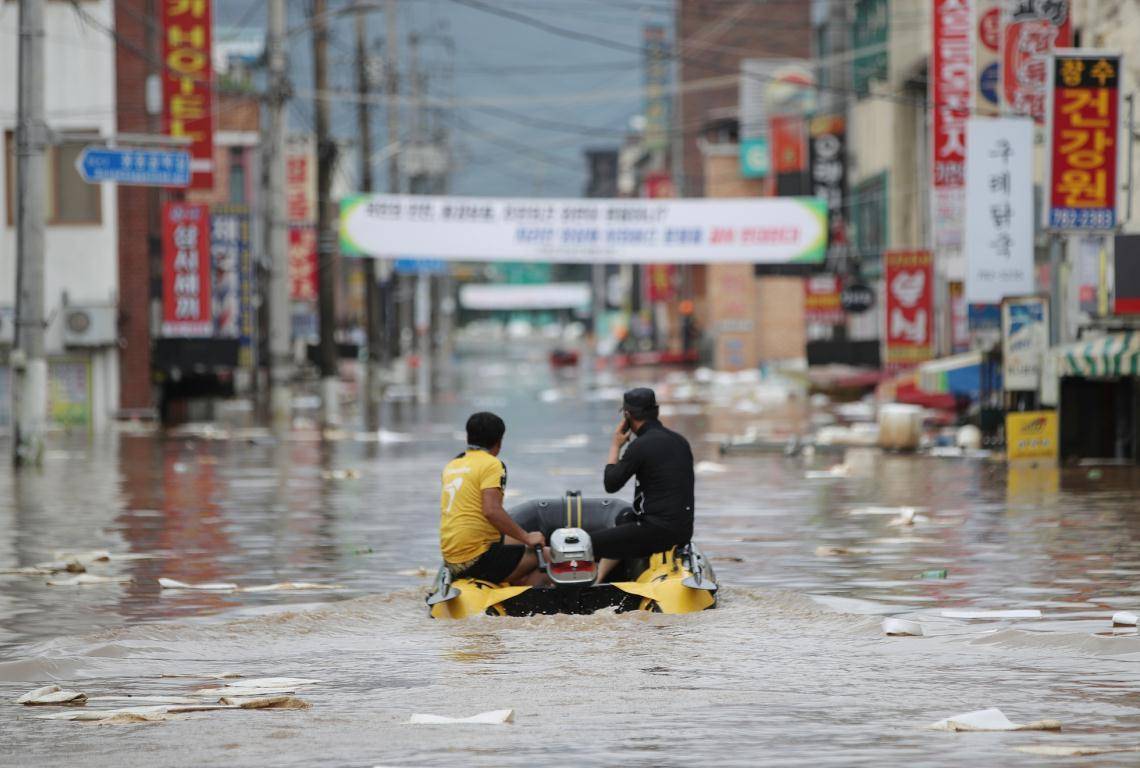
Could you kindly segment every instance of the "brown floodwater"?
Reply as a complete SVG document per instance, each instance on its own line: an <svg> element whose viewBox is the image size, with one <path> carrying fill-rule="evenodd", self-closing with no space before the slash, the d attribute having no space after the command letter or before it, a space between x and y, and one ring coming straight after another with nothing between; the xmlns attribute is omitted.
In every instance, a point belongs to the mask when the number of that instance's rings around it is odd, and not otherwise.
<svg viewBox="0 0 1140 768"><path fill-rule="evenodd" d="M462 446L462 422L471 410L492 409L506 418L511 501L573 489L600 496L602 467L622 385L663 381L652 371L595 381L521 361L466 364L458 393L429 408L390 405L381 439L348 429L327 439L302 426L282 436L218 424L219 432L53 440L42 471L15 473L0 462L0 570L50 560L56 551L104 550L155 556L91 567L91 573L131 577L130 583L52 588L43 576L0 575L0 764L27 766L79 761L86 766L228 765L465 766L554 765L1038 765L1044 758L1015 751L1017 746L1071 744L1115 747L1140 745L1140 638L1110 625L1114 611L1140 609L1140 473L1125 469L1008 468L1002 463L852 453L848 477L806 479L843 457L718 456L715 436L811 419L807 404L739 408L739 387L707 404L671 405L664 420L687 434L704 466L697 483L697 541L714 562L722 589L717 610L680 617L645 614L430 620L422 604L437 551L438 471ZM320 680L302 691L310 710L208 712L168 722L108 726L37 719L45 711L11 704L20 693L50 682L95 695L177 695L218 682L204 676L223 672ZM1061 719L1063 733L946 733L923 728L934 720L996 706L1015 722ZM158 578L249 586L299 580L339 586L320 592L208 593L162 590ZM413 713L465 715L513 707L517 722L506 726L421 726L404 724ZM1039 609L1039 619L953 619L941 611ZM885 637L879 625L886 615L920 620L927 637ZM894 516L866 507L921 507L915 526L891 526ZM1082 759L1084 765L1135 765L1140 755L1124 753ZM848 555L817 555L819 547L843 548ZM946 579L916 578L946 568Z"/></svg>

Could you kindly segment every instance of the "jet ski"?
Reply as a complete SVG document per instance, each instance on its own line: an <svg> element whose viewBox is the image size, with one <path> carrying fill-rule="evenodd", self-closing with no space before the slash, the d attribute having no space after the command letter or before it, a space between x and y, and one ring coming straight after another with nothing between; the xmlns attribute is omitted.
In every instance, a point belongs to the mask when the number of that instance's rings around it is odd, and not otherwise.
<svg viewBox="0 0 1140 768"><path fill-rule="evenodd" d="M478 614L516 616L563 614L589 614L602 609L614 609L619 612L641 610L671 614L690 613L715 607L718 586L710 562L692 543L644 558L621 561L609 574L605 583L598 583L590 534L617 525L634 512L626 503L610 498L585 498L575 490L559 498L533 499L512 508L508 513L525 531L542 531L550 549L549 561L538 547L539 567L553 583L538 587L497 584L476 579L452 578L446 567L441 566L426 600L430 616L437 618L463 618Z"/></svg>

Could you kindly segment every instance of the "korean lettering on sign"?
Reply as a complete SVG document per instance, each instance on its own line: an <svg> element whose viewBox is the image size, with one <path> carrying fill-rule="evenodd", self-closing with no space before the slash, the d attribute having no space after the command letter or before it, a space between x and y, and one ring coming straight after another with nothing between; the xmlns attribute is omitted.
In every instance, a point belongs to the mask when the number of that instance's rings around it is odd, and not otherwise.
<svg viewBox="0 0 1140 768"><path fill-rule="evenodd" d="M1119 84L1120 56L1085 52L1065 51L1055 55L1052 72L1052 96L1049 107L1050 167L1047 192L1047 227L1060 230L1110 230L1116 226L1118 142L1119 134Z"/></svg>
<svg viewBox="0 0 1140 768"><path fill-rule="evenodd" d="M162 334L168 337L209 337L213 335L214 324L211 289L210 252L209 248L210 226L208 206L168 202L164 207L164 226L163 313Z"/></svg>
<svg viewBox="0 0 1140 768"><path fill-rule="evenodd" d="M217 206L211 213L212 302L216 338L237 338L239 342L239 364L246 367L252 364L252 349L254 314L252 303L253 289L253 275L250 251L250 219L248 207L236 206Z"/></svg>
<svg viewBox="0 0 1140 768"><path fill-rule="evenodd" d="M1038 124L1044 123L1049 85L1049 58L1054 50L1071 44L1071 18L1069 0L1003 0L1002 31L1000 39L1002 64L1000 70L1004 100L1014 114L1032 116Z"/></svg>
<svg viewBox="0 0 1140 768"><path fill-rule="evenodd" d="M814 117L809 124L810 145L809 150L809 162L813 195L826 201L828 214L830 241L829 251L833 251L838 244L846 242L845 232L846 164L845 137L845 119L835 115ZM829 253L829 262L834 262L835 253Z"/></svg>
<svg viewBox="0 0 1140 768"><path fill-rule="evenodd" d="M971 0L934 0L931 94L933 105L932 136L932 234L934 248L942 255L961 252L964 227L964 190L966 151L966 122L972 104L973 56L973 17Z"/></svg>
<svg viewBox="0 0 1140 768"><path fill-rule="evenodd" d="M925 361L933 357L933 259L930 251L889 251L885 254L886 308L886 362L889 366L902 367Z"/></svg>
<svg viewBox="0 0 1140 768"><path fill-rule="evenodd" d="M213 120L212 23L211 0L161 0L161 12L163 79L163 131L170 136L188 138L191 157L191 189L208 189L213 187Z"/></svg>
<svg viewBox="0 0 1140 768"><path fill-rule="evenodd" d="M804 281L805 295L804 305L806 322L823 325L834 325L843 323L846 317L842 305L842 288L840 278L835 275L819 275L809 277Z"/></svg>

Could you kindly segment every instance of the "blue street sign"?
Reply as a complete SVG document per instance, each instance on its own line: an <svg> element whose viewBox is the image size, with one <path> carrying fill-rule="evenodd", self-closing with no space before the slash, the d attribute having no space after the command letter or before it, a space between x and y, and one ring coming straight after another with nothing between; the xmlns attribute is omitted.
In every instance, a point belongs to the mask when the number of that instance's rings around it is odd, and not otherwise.
<svg viewBox="0 0 1140 768"><path fill-rule="evenodd" d="M184 187L189 185L191 177L189 152L183 150L109 148L89 146L82 151L76 161L76 167L82 178L89 183L114 182L127 185Z"/></svg>
<svg viewBox="0 0 1140 768"><path fill-rule="evenodd" d="M397 259L394 263L394 269L397 274L411 275L428 274L447 274L449 270L449 266L448 262L440 260L422 259Z"/></svg>

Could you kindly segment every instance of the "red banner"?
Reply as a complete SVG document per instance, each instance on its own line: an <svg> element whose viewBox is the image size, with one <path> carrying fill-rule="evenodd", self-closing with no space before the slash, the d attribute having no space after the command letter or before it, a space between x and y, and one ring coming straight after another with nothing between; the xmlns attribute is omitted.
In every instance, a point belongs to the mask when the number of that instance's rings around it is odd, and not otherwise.
<svg viewBox="0 0 1140 768"><path fill-rule="evenodd" d="M289 270L290 298L295 301L316 302L318 295L317 252L317 241L316 228L312 226L289 226Z"/></svg>
<svg viewBox="0 0 1140 768"><path fill-rule="evenodd" d="M210 0L160 0L163 74L163 130L168 136L190 138L191 170L191 189L211 189L214 181L213 130L212 14Z"/></svg>
<svg viewBox="0 0 1140 768"><path fill-rule="evenodd" d="M168 337L209 337L213 335L214 321L211 296L210 219L208 206L168 202L164 205L163 228L163 312L162 335Z"/></svg>
<svg viewBox="0 0 1140 768"><path fill-rule="evenodd" d="M796 115L774 115L771 119L771 146L773 170L775 174L804 172L807 168L807 127L804 117Z"/></svg>
<svg viewBox="0 0 1140 768"><path fill-rule="evenodd" d="M1069 0L1014 0L1006 5L1001 38L1002 57L1001 70L1003 96L1005 103L1014 114L1032 116L1038 124L1044 123L1050 79L1049 60L1053 50L1071 45L1072 30Z"/></svg>
<svg viewBox="0 0 1140 768"><path fill-rule="evenodd" d="M840 278L835 275L821 275L809 277L804 280L805 296L805 319L807 323L826 325L836 325L845 322L845 314L843 310L841 297L842 289Z"/></svg>
<svg viewBox="0 0 1140 768"><path fill-rule="evenodd" d="M900 367L917 364L933 357L933 259L930 251L889 251L884 254L886 291L886 364Z"/></svg>
<svg viewBox="0 0 1140 768"><path fill-rule="evenodd" d="M647 266L647 279L646 296L649 302L673 302L676 298L676 265L670 264L656 264Z"/></svg>
<svg viewBox="0 0 1140 768"><path fill-rule="evenodd" d="M970 0L936 0L934 5L931 92L933 107L933 184L935 188L960 188L965 185L966 123L971 108L972 58L974 41L971 34L973 25Z"/></svg>
<svg viewBox="0 0 1140 768"><path fill-rule="evenodd" d="M1052 78L1053 92L1049 109L1050 165L1047 196L1049 228L1065 230L1112 230L1116 224L1118 142L1119 134L1119 84L1120 56L1074 51L1057 53Z"/></svg>

